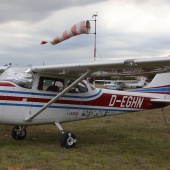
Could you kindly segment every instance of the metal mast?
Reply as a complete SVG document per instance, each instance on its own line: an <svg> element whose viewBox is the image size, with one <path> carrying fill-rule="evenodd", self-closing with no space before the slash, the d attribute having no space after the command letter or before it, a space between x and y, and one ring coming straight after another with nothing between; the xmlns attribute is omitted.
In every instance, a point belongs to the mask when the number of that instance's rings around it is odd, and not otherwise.
<svg viewBox="0 0 170 170"><path fill-rule="evenodd" d="M96 20L97 22L96 17L98 16L97 13L93 15L92 18L94 17L95 27L94 36L95 34L94 43L94 62L96 59Z"/></svg>

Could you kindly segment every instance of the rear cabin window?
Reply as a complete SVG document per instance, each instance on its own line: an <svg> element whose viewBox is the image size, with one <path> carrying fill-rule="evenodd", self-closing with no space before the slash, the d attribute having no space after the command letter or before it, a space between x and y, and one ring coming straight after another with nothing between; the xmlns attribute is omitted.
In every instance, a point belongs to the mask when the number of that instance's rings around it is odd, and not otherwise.
<svg viewBox="0 0 170 170"><path fill-rule="evenodd" d="M61 92L63 90L64 86L64 79L57 78L45 77L40 77L38 85L38 90L47 91L57 92Z"/></svg>

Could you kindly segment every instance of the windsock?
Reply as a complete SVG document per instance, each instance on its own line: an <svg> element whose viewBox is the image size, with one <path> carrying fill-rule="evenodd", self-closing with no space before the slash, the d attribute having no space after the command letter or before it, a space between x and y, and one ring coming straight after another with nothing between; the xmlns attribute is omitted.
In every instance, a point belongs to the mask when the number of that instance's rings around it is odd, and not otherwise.
<svg viewBox="0 0 170 170"><path fill-rule="evenodd" d="M78 23L73 26L68 30L65 31L60 35L53 39L50 43L53 45L57 44L74 36L82 34L89 34L90 32L90 23L87 19L87 21L82 21ZM42 41L41 44L45 44L49 42L46 41Z"/></svg>

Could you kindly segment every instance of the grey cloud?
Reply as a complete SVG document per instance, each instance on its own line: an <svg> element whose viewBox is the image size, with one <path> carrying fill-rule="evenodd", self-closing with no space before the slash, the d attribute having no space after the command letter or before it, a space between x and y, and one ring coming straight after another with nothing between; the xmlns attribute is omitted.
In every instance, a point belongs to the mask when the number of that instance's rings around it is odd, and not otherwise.
<svg viewBox="0 0 170 170"><path fill-rule="evenodd" d="M156 56L161 56L165 54L170 48L170 36L168 35L163 34L157 35L139 34L131 33L125 34L127 33L121 33L121 34L117 32L111 35L99 38L98 37L98 42L97 49L104 60L106 58L125 57L135 57L151 56L155 57ZM104 42L106 43L102 43L102 41Z"/></svg>
<svg viewBox="0 0 170 170"><path fill-rule="evenodd" d="M31 0L27 1L21 0L9 1L3 0L5 1L1 1L0 9L1 13L0 18L0 22L6 22L14 20L21 21L26 21L33 22L46 18L49 14L50 16L51 12L59 10L73 6L83 6L96 3L105 2L105 0L80 0L82 1L76 0L62 0L64 1L48 0L43 1L41 0L35 0L37 1Z"/></svg>
<svg viewBox="0 0 170 170"><path fill-rule="evenodd" d="M29 64L40 65L44 62L45 64L49 64L71 62L87 62L94 61L93 57L94 37L93 35L83 35L74 37L55 46L48 44L41 47L40 43L43 39L49 41L77 22L79 18L88 14L88 10L82 6L89 5L90 13L93 9L99 12L99 15L97 25L97 61L104 60L125 57L159 56L169 53L170 46L169 27L168 22L169 14L163 11L159 10L163 15L158 16L154 14L152 15L156 22L148 22L147 26L140 30L140 29L136 31L132 29L127 29L139 24L138 21L135 25L136 19L132 17L132 22L128 23L128 19L121 18L121 13L114 13L114 7L109 9L112 14L109 19L109 22L114 22L115 24L111 29L106 27L108 23L103 19L101 19L101 11L104 9L108 9L108 2L104 0L95 0L91 2L90 0L75 1L71 0L59 1L59 2L55 0L43 1L38 0L34 2L33 0L27 1L16 0L9 2L7 1L1 2L0 11L1 9L0 21L1 23L5 22L14 21L13 23L4 24L1 28L0 55L1 59L1 65L10 63L11 61L14 65L18 64L24 66ZM145 4L140 4L139 0L136 0L134 7L132 8L140 8L147 3L154 2L150 0L146 1L147 0L141 1ZM80 16L75 16L75 10L70 7L74 7L81 6L79 9L80 13ZM148 14L151 14L156 11L157 12L159 8L153 6L153 9L149 10ZM104 5L102 4L90 6L91 3L106 2ZM161 19L167 23L167 30L163 22L159 23L160 19ZM67 15L68 10L70 15L65 22L64 18L68 16ZM125 2L134 2L135 0L122 0ZM112 21L113 16L120 22ZM94 6L100 7L101 10L94 9ZM116 6L120 11L122 10L121 6ZM27 23L18 22L14 22L18 20L19 21L24 21ZM142 17L140 18L144 20L148 18ZM15 26L11 31L10 27ZM132 9L132 14L136 15ZM121 26L116 27L117 23ZM152 7L149 3L148 7ZM61 22L61 26L57 25ZM66 14L65 17L61 15ZM166 16L168 20L165 20ZM103 15L106 11L104 10Z"/></svg>

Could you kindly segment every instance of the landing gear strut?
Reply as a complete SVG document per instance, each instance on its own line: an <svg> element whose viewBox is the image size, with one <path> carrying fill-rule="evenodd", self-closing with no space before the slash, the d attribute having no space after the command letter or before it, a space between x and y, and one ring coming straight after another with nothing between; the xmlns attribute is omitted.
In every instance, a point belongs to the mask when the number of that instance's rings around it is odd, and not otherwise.
<svg viewBox="0 0 170 170"><path fill-rule="evenodd" d="M11 134L14 139L17 140L24 140L26 136L26 131L25 127L19 126L15 126L12 130Z"/></svg>
<svg viewBox="0 0 170 170"><path fill-rule="evenodd" d="M63 128L61 126L58 122L55 122L55 124L59 129L62 133L61 140L60 138L60 143L61 147L68 149L70 148L74 148L77 142L76 135L75 137L74 133L70 132L64 132Z"/></svg>

